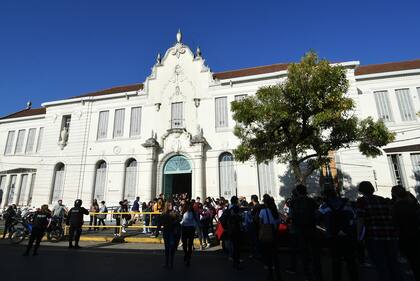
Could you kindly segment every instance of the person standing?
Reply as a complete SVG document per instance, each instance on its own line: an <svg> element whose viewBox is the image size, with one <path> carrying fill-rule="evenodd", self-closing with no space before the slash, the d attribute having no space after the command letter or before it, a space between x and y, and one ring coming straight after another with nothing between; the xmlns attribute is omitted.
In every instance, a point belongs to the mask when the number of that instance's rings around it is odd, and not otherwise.
<svg viewBox="0 0 420 281"><path fill-rule="evenodd" d="M240 269L240 250L242 230L242 219L239 205L239 201L237 196L232 196L231 200L231 204L228 210L226 210L227 214L226 223L227 221L227 230L229 242L230 253L233 260L233 267L239 269Z"/></svg>
<svg viewBox="0 0 420 281"><path fill-rule="evenodd" d="M342 280L341 265L343 258L346 263L348 275L350 281L356 281L359 279L358 274L358 268L356 260L357 239L356 220L356 215L354 210L346 198L342 198L338 197L337 192L333 189L328 189L324 191L325 197L325 202L320 206L319 210L320 218L326 230L327 242L329 247L332 265L331 266L333 280L336 281Z"/></svg>
<svg viewBox="0 0 420 281"><path fill-rule="evenodd" d="M74 248L77 249L81 248L79 245L80 236L82 232L82 226L84 222L83 216L85 215L89 215L89 211L83 207L82 206L82 200L78 199L74 201L74 207L69 210L68 215L69 235L69 244L68 248L70 249ZM73 245L73 240L75 243L74 247Z"/></svg>
<svg viewBox="0 0 420 281"><path fill-rule="evenodd" d="M114 237L119 237L120 234L121 218L122 215L120 214L113 214L113 217L116 221L116 226L117 226L114 231ZM119 207L117 208L116 213L120 213L123 212L124 208L124 203L123 201L119 201Z"/></svg>
<svg viewBox="0 0 420 281"><path fill-rule="evenodd" d="M48 205L45 204L41 206L40 210L35 213L33 217L32 229L28 244L25 251L24 256L28 256L32 247L35 241L35 244L33 252L33 256L36 256L40 245L40 243L44 235L48 225L51 218L51 213L49 209L48 210Z"/></svg>
<svg viewBox="0 0 420 281"><path fill-rule="evenodd" d="M5 219L5 223L3 235L3 239L5 239L6 235L10 232L10 227L11 227L15 217L17 213L17 206L14 204L13 204L9 206L3 214L3 218Z"/></svg>
<svg viewBox="0 0 420 281"><path fill-rule="evenodd" d="M394 223L399 233L399 244L401 252L407 259L414 274L415 280L420 281L420 216L420 205L416 198L401 185L393 186L391 192L394 201L392 214Z"/></svg>
<svg viewBox="0 0 420 281"><path fill-rule="evenodd" d="M163 236L165 248L165 263L164 267L169 269L173 269L174 257L177 247L179 243L180 235L180 217L178 213L174 211L172 202L166 202L164 208L163 213L159 216L158 221L158 229L159 231L163 225Z"/></svg>
<svg viewBox="0 0 420 281"><path fill-rule="evenodd" d="M67 210L63 203L62 202L61 198L60 200L58 200L56 205L53 208L52 212L52 216L53 218L58 220L59 224L61 225L63 221L66 214Z"/></svg>
<svg viewBox="0 0 420 281"><path fill-rule="evenodd" d="M194 239L195 230L198 225L198 219L191 203L192 202L187 202L184 206L183 214L181 223L182 239L182 243L184 254L184 262L187 267L189 267L191 261L192 251Z"/></svg>
<svg viewBox="0 0 420 281"><path fill-rule="evenodd" d="M291 202L290 215L292 226L295 232L297 245L299 252L299 257L303 264L305 277L309 280L315 280L317 281L322 280L320 257L320 247L316 232L316 216L318 209L318 205L315 200L308 196L306 186L300 184L296 186L296 198Z"/></svg>
<svg viewBox="0 0 420 281"><path fill-rule="evenodd" d="M98 226L106 226L105 221L108 211L108 210L105 204L105 201L101 201L99 211L102 214L97 215L98 221ZM102 230L105 230L105 228L102 228Z"/></svg>
<svg viewBox="0 0 420 281"><path fill-rule="evenodd" d="M368 181L362 181L358 187L358 191L363 195L357 201L358 229L359 238L364 238L366 243L368 254L375 266L380 281L398 281L403 280L402 274L398 260L398 235L392 219L391 208L391 201L380 196L374 195L375 190L372 184ZM364 237L362 230L364 227Z"/></svg>
<svg viewBox="0 0 420 281"><path fill-rule="evenodd" d="M259 217L259 239L262 245L263 253L263 258L264 262L268 269L268 280L273 280L275 275L275 280L281 281L281 277L279 265L278 252L277 238L277 234L278 226L280 222L279 215L274 199L267 194L266 193L263 197L264 208L260 210L258 217ZM273 267L274 268L274 276L273 274Z"/></svg>
<svg viewBox="0 0 420 281"><path fill-rule="evenodd" d="M139 217L140 207L140 197L137 196L133 203L131 210L132 212L136 212L133 215L132 224L135 224Z"/></svg>
<svg viewBox="0 0 420 281"><path fill-rule="evenodd" d="M92 214L99 212L99 205L96 198L92 202L92 203L89 210L91 214L90 215L90 220L89 225L92 226L92 223L95 227L97 225L97 218L96 214ZM98 229L98 228L94 227L93 230L99 230ZM89 231L91 231L92 229L93 228L89 227Z"/></svg>

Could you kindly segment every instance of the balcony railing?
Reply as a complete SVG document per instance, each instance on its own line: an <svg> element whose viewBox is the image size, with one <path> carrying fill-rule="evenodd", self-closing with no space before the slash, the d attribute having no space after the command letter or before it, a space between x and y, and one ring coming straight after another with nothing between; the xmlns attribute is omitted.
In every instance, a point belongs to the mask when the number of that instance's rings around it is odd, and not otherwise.
<svg viewBox="0 0 420 281"><path fill-rule="evenodd" d="M185 119L171 119L171 128L183 128L185 127L184 120Z"/></svg>

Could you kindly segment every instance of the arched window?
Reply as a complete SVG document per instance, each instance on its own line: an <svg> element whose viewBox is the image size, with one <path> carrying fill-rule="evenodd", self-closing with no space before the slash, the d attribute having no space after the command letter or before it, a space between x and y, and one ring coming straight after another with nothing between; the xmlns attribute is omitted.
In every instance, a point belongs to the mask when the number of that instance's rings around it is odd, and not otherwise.
<svg viewBox="0 0 420 281"><path fill-rule="evenodd" d="M126 161L125 167L125 171L124 192L124 199L133 200L136 196L137 176L137 161L134 159L128 159L130 160Z"/></svg>
<svg viewBox="0 0 420 281"><path fill-rule="evenodd" d="M65 166L64 164L60 162L55 165L53 178L53 182L52 191L50 199L50 204L57 201L57 200L62 199L63 194L64 190L64 178Z"/></svg>
<svg viewBox="0 0 420 281"><path fill-rule="evenodd" d="M229 200L231 196L233 196L236 192L236 184L234 164L234 159L232 153L225 152L220 155L219 160L219 176L220 194L224 197Z"/></svg>
<svg viewBox="0 0 420 281"><path fill-rule="evenodd" d="M258 170L258 180L260 195L261 199L264 194L267 194L273 197L275 197L275 189L276 191L274 177L275 177L274 172L274 168L273 161L269 161L271 162L266 162L260 163L259 162L257 172Z"/></svg>
<svg viewBox="0 0 420 281"><path fill-rule="evenodd" d="M98 202L104 200L104 196L106 180L107 165L105 161L101 160L103 161L99 161L96 165L95 179L95 183L93 193L93 198L98 200Z"/></svg>

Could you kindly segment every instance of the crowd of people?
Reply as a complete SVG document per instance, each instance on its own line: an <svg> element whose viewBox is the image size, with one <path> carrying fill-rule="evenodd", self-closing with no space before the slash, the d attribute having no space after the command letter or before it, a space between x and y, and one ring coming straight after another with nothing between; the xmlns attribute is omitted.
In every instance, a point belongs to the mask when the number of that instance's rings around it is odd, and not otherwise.
<svg viewBox="0 0 420 281"><path fill-rule="evenodd" d="M125 233L124 227L141 221L144 233L156 236L162 235L165 248L165 268L173 269L175 253L180 243L184 252L184 262L187 267L191 266L195 237L198 237L200 247L203 251L212 244L220 242L234 268L242 269L243 254L247 252L249 257L262 261L266 269L269 280L281 280L282 270L293 275L300 269L307 280L323 280L326 275L322 270L321 261L326 248L329 252L328 257L331 261L330 274L334 280L343 280L342 263L345 262L347 279L355 281L360 279L358 269L362 265L368 265L368 261L373 264L381 281L393 280L404 280L401 268L401 258L406 259L416 280L420 280L420 205L416 198L401 185L392 187L392 199L374 195L375 190L371 182L360 182L358 189L361 196L354 202L340 196L335 189L326 189L320 198L310 198L304 185L297 185L293 190L291 198L287 199L283 209L279 210L273 197L265 193L261 203L257 195L252 195L249 202L243 197L232 196L229 201L223 197L216 199L209 197L202 202L200 197L191 200L187 194L175 194L166 199L163 194L149 202L141 202L138 196L131 205L127 200L122 200L112 216L116 224L115 234L118 238L120 226ZM67 210L60 200L50 213L47 205L43 205L34 215L32 232L25 255L28 255L35 241L34 253L35 255L51 216L61 217L69 226L69 248L80 248L79 242L84 216L89 215L89 230L96 231L106 224L108 209L103 200L99 205L95 199L88 210L82 207L82 201L78 199L71 210ZM289 248L289 261L280 265L278 257L279 243ZM10 219L17 206L9 206L5 226L4 238L10 224Z"/></svg>

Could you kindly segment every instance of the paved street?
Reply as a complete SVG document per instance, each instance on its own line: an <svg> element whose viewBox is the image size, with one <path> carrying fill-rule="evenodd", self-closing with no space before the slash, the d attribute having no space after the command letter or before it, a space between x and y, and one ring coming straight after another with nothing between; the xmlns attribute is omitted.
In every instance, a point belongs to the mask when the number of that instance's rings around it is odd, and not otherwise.
<svg viewBox="0 0 420 281"><path fill-rule="evenodd" d="M99 280L103 281L112 280L160 280L182 281L195 280L205 281L224 280L265 280L266 272L260 262L245 258L243 265L243 270L234 270L225 256L218 247L203 251L195 251L191 267L186 269L182 262L182 251L178 251L175 263L175 267L171 272L162 268L163 260L162 244L148 244L130 243L120 244L89 242L80 243L84 248L80 250L68 250L65 242L54 244L43 242L38 256L23 257L24 245L11 245L6 241L0 240L0 269L2 280L34 280L53 281L78 280ZM375 280L372 268L364 268L361 280ZM283 273L284 280L304 280L301 276ZM287 253L280 253L280 259L282 266L287 264ZM325 280L329 280L328 275L328 263L324 260L323 267L326 276Z"/></svg>

